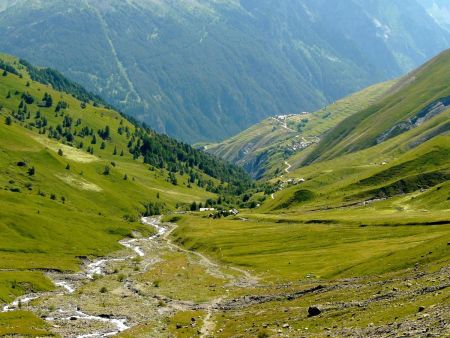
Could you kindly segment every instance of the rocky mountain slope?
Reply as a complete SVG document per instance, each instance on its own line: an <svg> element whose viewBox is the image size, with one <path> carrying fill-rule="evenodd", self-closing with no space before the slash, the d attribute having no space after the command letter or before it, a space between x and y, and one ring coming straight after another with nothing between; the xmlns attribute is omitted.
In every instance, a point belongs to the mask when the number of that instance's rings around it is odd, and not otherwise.
<svg viewBox="0 0 450 338"><path fill-rule="evenodd" d="M450 30L450 4L445 0L420 0L419 2L422 4L432 18L440 25L445 29Z"/></svg>
<svg viewBox="0 0 450 338"><path fill-rule="evenodd" d="M237 133L269 116L312 111L371 84L399 76L449 46L450 36L415 0L400 3L386 0L367 1L346 0L333 7L328 1L290 0L282 2L267 0L224 0L162 1L151 0L105 1L80 0L60 1L17 0L4 3L0 13L0 43L4 51L23 57L35 63L55 67L126 112L147 123L154 129L191 142L219 140Z"/></svg>

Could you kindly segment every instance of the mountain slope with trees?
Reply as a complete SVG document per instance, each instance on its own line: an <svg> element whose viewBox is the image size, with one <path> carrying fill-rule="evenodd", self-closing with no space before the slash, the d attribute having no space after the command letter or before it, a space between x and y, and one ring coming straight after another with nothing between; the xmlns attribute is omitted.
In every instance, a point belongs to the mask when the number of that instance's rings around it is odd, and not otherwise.
<svg viewBox="0 0 450 338"><path fill-rule="evenodd" d="M420 64L449 45L449 34L414 0L403 3L385 0L368 1L346 0L335 6L324 0L289 0L281 2L269 0L171 1L140 0L118 1L69 0L32 1L8 1L0 11L0 42L3 50L40 64L55 67L135 118L145 122L153 129L190 142L221 140L245 129L269 116L315 110L368 85L396 77Z"/></svg>
<svg viewBox="0 0 450 338"><path fill-rule="evenodd" d="M11 56L0 55L0 197L2 204L0 215L0 303L7 303L21 294L51 289L52 285L41 271L78 271L82 257L95 258L121 248L117 241L133 234L147 235L151 230L140 223L140 216L158 214L179 208L189 210L193 201L197 204L232 201L254 184L243 170L168 137L154 132L102 104L102 100L50 69L37 68Z"/></svg>

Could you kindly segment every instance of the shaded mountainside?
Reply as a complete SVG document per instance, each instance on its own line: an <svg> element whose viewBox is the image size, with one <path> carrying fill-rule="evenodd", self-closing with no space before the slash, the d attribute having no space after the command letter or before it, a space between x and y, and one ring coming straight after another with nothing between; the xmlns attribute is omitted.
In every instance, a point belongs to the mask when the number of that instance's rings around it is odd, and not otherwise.
<svg viewBox="0 0 450 338"><path fill-rule="evenodd" d="M27 63L6 55L0 55L0 199L2 203L0 214L0 303L9 302L21 293L49 289L53 287L40 271L77 271L81 262L79 256L92 257L101 256L119 248L118 240L133 234L147 235L150 230L139 223L139 216L156 214L179 207L187 208L194 201L216 200L218 195L231 196L249 187L253 183L243 170L163 135L158 134L132 121L115 111L102 105L101 100L52 70L32 67ZM62 91L58 91L49 82Z"/></svg>
<svg viewBox="0 0 450 338"><path fill-rule="evenodd" d="M306 0L271 1L252 0L162 1L150 0L108 1L74 0L28 1L7 1L0 10L0 27L3 31L0 41L3 50L41 64L55 67L126 112L145 122L154 129L190 142L220 140L235 134L271 115L312 111L371 84L399 76L449 46L449 33L439 26L416 1L401 3L385 0L368 1L347 0L331 7L328 1Z"/></svg>
<svg viewBox="0 0 450 338"><path fill-rule="evenodd" d="M424 7L432 18L445 29L450 30L450 3L445 0L418 0Z"/></svg>

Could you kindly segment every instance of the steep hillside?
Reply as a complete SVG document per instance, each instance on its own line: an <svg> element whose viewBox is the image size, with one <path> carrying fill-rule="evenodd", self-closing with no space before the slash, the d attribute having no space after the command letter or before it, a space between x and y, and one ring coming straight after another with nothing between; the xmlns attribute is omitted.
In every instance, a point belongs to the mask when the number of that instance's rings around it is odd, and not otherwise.
<svg viewBox="0 0 450 338"><path fill-rule="evenodd" d="M271 117L231 138L217 144L209 144L204 147L206 151L231 162L243 166L254 178L269 178L280 174L285 167L284 163L287 159L291 163L296 164L307 153L313 149L326 132L331 129L347 117L369 106L388 93L390 88L395 85L396 81L390 81L385 83L377 84L338 101L318 111L311 113L306 112L298 114Z"/></svg>
<svg viewBox="0 0 450 338"><path fill-rule="evenodd" d="M242 170L167 137L155 133L128 120L117 112L103 106L102 101L53 70L37 68L10 56L0 55L0 198L2 202L0 213L0 303L8 302L24 292L47 290L54 287L41 271L77 271L81 262L80 256L90 259L121 248L117 241L127 236L143 236L151 230L139 223L139 215L153 215L179 207L188 208L193 201L202 202L208 199L216 199L216 193L226 196L236 194L250 186L251 181Z"/></svg>
<svg viewBox="0 0 450 338"><path fill-rule="evenodd" d="M433 137L449 131L449 122L442 117L450 104L449 68L450 62L450 50L447 50L417 70L406 76L403 80L399 82L398 87L394 93L366 109L345 119L325 136L317 147L305 160L303 164L329 159L376 145L409 131L413 131L419 127L422 132L422 137L414 142L409 142L408 147L413 148ZM438 124L430 124L429 121L442 121Z"/></svg>
<svg viewBox="0 0 450 338"><path fill-rule="evenodd" d="M270 0L231 0L159 1L153 0L105 1L79 0L61 1L16 0L3 2L0 14L0 43L4 51L26 58L35 63L55 67L126 112L147 123L151 128L190 142L222 140L241 131L271 115L283 115L300 111L312 111L369 85L399 76L449 46L449 33L439 26L415 0L402 3L386 0L367 1L346 0L333 7L325 0L288 0L281 3Z"/></svg>
<svg viewBox="0 0 450 338"><path fill-rule="evenodd" d="M365 109L347 118L326 134L324 138L308 157L315 162L286 176L282 185L285 189L275 195L273 200L265 205L268 209L279 210L289 208L311 208L315 210L321 210L363 206L378 202L382 206L404 210L416 210L421 208L435 210L449 210L450 149L449 134L450 130L449 77L450 50L441 54L397 83L391 90L391 94Z"/></svg>

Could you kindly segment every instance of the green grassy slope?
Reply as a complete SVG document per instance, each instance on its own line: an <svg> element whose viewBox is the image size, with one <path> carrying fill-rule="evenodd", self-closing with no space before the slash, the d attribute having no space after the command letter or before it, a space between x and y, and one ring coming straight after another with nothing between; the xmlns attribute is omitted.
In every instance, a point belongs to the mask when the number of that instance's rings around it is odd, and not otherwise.
<svg viewBox="0 0 450 338"><path fill-rule="evenodd" d="M25 292L51 289L52 285L40 271L51 269L64 271L78 269L79 256L100 256L119 248L118 240L137 230L144 234L150 231L139 224L138 215L146 210L144 204L152 203L158 208L164 210L173 209L178 205L201 201L216 196L197 185L200 181L211 188L220 184L218 180L208 176L198 168L190 168L181 162L166 163L162 169L143 163L143 157L129 152L128 143L135 138L136 127L117 112L91 102L83 103L66 93L55 91L51 86L32 81L26 69L13 57L2 55L0 59L16 68L17 73L0 71L0 203L0 303L10 301L18 295ZM41 101L46 92L53 97L52 107L45 107ZM226 166L200 163L215 173ZM104 143L98 130L105 130L108 125L111 133ZM58 102L65 102L68 107L55 112ZM94 132L90 135L81 135L85 128ZM177 144L173 142L174 148L166 151L176 154ZM189 171L195 176L195 181L190 182ZM148 134L156 140L160 136ZM91 143L95 134L97 143ZM29 100L25 107L21 101ZM35 98L32 104L28 96ZM167 169L172 167L173 172L169 173ZM56 132L60 125L62 132ZM197 154L200 161L203 155Z"/></svg>
<svg viewBox="0 0 450 338"><path fill-rule="evenodd" d="M267 270L282 278L299 278L310 272L323 277L349 277L354 275L384 273L411 266L428 250L438 254L436 261L447 258L445 247L449 233L450 189L450 136L448 132L450 109L444 107L439 113L431 116L413 128L388 138L376 145L346 154L337 154L333 159L323 160L319 157L317 163L294 170L282 179L305 179L297 185L284 184L282 189L253 213L245 216L250 222L208 223L216 229L217 234L205 234L206 227L196 225L201 221L187 219L177 234L179 241L190 247L208 252L227 262L250 266L263 273L274 256L274 263L286 259L285 267L272 266ZM371 107L353 115L361 120L361 124L376 128L377 122L389 129L404 117L402 107L410 111L409 118L432 102L446 94L447 66L450 61L449 53L444 53L391 88L390 96L382 98ZM367 131L354 136L356 147L371 134ZM375 108L385 107L389 102L392 106L390 111L397 115L396 119L387 115L386 110ZM379 233L384 239L367 236L366 227ZM397 257L388 265L379 264L387 256ZM351 116L338 125L337 129L344 127L346 122L355 120ZM325 137L325 141L337 132L333 130ZM403 238L402 231L413 231ZM287 262L295 262L295 271ZM373 112L368 116L359 116L368 111ZM312 152L321 150L322 143ZM281 179L277 178L271 181L276 183ZM437 230L436 237L431 234Z"/></svg>
<svg viewBox="0 0 450 338"><path fill-rule="evenodd" d="M429 195L439 195L438 202L427 203L423 206L425 210L435 210L450 209L449 177L450 161L450 136L438 136L413 149L408 149L409 137L420 130L412 130L390 141L368 149L302 168L288 175L289 177L304 178L305 182L298 186L291 186L275 194L275 200L270 201L263 207L269 210L281 210L286 208L294 210L307 210L330 209L369 203L373 200L388 199L381 203L393 208L416 209L422 199L426 196L429 201L435 200ZM311 192L312 197L307 200L301 200L295 196L300 191L306 191ZM450 109L440 117L448 120L450 116ZM427 123L423 127L417 129L427 129ZM431 120L428 124L436 122Z"/></svg>
<svg viewBox="0 0 450 338"><path fill-rule="evenodd" d="M443 101L443 106L448 106L448 98L450 94L450 76L449 72L450 58L450 50L447 50L404 78L392 95L364 110L347 118L326 135L317 148L306 158L305 163L333 158L343 154L367 148L377 144L413 128L410 124L422 125L421 119L431 118L434 114L431 108L435 108L438 101ZM442 124L440 130L435 130L435 133L447 132L450 128L448 124Z"/></svg>
<svg viewBox="0 0 450 338"><path fill-rule="evenodd" d="M191 249L202 251L223 262L245 267L268 280L280 282L304 280L311 276L321 279L342 278L361 276L369 276L397 271L414 266L418 262L442 261L449 258L446 247L450 229L450 220L445 212L436 213L431 216L418 212L406 214L398 211L387 213L384 208L373 207L369 216L367 209L324 211L306 214L299 213L286 215L246 214L247 221L233 219L212 221L207 219L193 216L183 218L175 234L179 242ZM428 225L430 221L447 221L446 225ZM210 232L212 226L215 230Z"/></svg>
<svg viewBox="0 0 450 338"><path fill-rule="evenodd" d="M413 117L431 102L447 94L449 53L444 53L394 87L390 96L382 99L370 108L354 115L361 120L348 134L353 151L332 153L335 148L331 145L330 159L324 160L319 156L317 162L284 174L282 188L253 211L245 211L238 216L212 220L202 215L188 215L182 217L174 234L176 240L187 248L206 253L219 261L245 268L271 285L264 293L281 293L295 284L307 288L333 286L323 291L269 298L265 303L258 303L257 297L248 297L254 304L216 314L216 320L226 336L243 329L256 335L264 329L269 336L278 332L281 323L290 323L289 327L283 326L289 336L375 336L381 332L396 334L406 332L414 325L418 329L436 329L436 336L448 335L448 328L438 325L440 313L448 312L449 299L448 282L450 223L450 137L449 133L450 107L444 107L414 127L386 138L376 145L364 144L376 134L371 132L382 125L389 130L406 116ZM324 310L318 317L307 318L307 307L317 305ZM426 316L417 313L421 302L427 310ZM350 117L336 128L344 128L345 122L357 120ZM297 179L298 185L288 184L287 179ZM433 322L424 322L427 317L433 318ZM360 131L361 126L366 126L365 132ZM271 180L276 184L281 178ZM420 330L411 335L420 335Z"/></svg>
<svg viewBox="0 0 450 338"><path fill-rule="evenodd" d="M366 108L381 98L395 85L397 81L390 81L371 86L359 92L342 99L316 112L305 115L289 115L286 120L286 125L275 118L269 118L229 139L217 144L206 145L207 151L231 162L242 166L255 177L270 177L280 172L286 159L295 164L308 153L315 144L311 144L305 149L298 146L304 138L314 141L346 118Z"/></svg>

